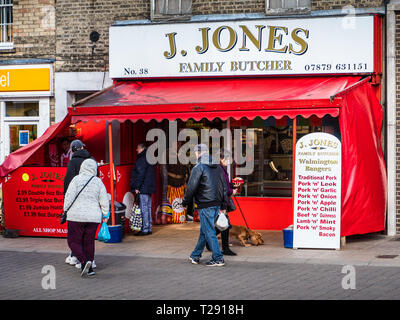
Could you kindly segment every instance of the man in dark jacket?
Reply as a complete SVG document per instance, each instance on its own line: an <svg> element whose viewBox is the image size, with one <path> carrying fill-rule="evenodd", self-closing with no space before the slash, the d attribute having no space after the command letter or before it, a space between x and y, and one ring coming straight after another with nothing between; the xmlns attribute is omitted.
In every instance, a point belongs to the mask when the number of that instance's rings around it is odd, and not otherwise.
<svg viewBox="0 0 400 320"><path fill-rule="evenodd" d="M132 170L130 184L131 192L136 194L136 196L139 196L139 201L142 217L142 228L140 232L135 234L136 236L148 235L152 234L152 219L151 212L152 198L152 194L156 192L155 176L155 172L154 165L149 164L146 158L146 148L144 143L139 143L136 150L138 155L136 162Z"/></svg>
<svg viewBox="0 0 400 320"><path fill-rule="evenodd" d="M203 144L195 145L195 152L198 162L192 169L185 194L182 204L185 208L194 198L199 213L200 221L200 233L197 245L191 254L189 259L194 264L198 264L206 243L208 243L212 252L212 259L205 264L208 266L223 266L225 263L221 252L219 246L214 225L219 213L220 209L226 209L227 200L226 197L227 193L225 181L218 160L214 160L209 155L207 146Z"/></svg>

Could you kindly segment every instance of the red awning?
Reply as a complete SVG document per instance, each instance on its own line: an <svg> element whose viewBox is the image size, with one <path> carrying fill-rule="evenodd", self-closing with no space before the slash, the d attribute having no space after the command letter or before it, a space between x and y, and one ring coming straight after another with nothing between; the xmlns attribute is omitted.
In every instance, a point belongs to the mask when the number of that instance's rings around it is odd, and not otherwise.
<svg viewBox="0 0 400 320"><path fill-rule="evenodd" d="M360 80L360 76L330 76L326 77L263 78L206 79L174 80L128 81L120 82L73 105L69 111L73 123L92 120L97 121L109 120L132 121L143 120L147 122L153 119L159 121L165 119L174 120L179 119L186 120L190 118L197 120L204 118L212 119L217 118L224 120L230 117L236 119L244 117L252 119L258 116L265 118L272 116L278 118L285 116L292 118L298 115L309 118L312 114L321 117L328 114L335 117L339 115L339 109L342 98L334 98L335 94L351 86Z"/></svg>
<svg viewBox="0 0 400 320"><path fill-rule="evenodd" d="M38 138L27 145L22 147L8 155L0 167L0 178L5 176L26 163L26 161L30 158L41 148L49 141L61 132L64 128L70 124L70 116L68 115L60 122L56 123L52 125Z"/></svg>

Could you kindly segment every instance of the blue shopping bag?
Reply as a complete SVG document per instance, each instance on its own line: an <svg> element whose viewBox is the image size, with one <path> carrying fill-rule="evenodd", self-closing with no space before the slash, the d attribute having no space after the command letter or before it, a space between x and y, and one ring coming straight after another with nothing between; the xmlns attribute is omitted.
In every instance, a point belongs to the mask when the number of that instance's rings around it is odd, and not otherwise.
<svg viewBox="0 0 400 320"><path fill-rule="evenodd" d="M107 224L104 222L103 222L98 233L98 241L103 241L105 242L111 239L110 233Z"/></svg>

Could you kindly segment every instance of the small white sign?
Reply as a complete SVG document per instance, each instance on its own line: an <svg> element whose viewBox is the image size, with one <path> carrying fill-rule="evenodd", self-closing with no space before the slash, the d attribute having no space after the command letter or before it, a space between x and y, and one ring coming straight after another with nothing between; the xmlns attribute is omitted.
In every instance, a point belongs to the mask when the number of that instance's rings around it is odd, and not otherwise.
<svg viewBox="0 0 400 320"><path fill-rule="evenodd" d="M325 133L311 133L300 138L296 144L295 165L294 206L294 221L293 244L293 248L309 248L340 249L340 228L341 206L341 143L335 136Z"/></svg>
<svg viewBox="0 0 400 320"><path fill-rule="evenodd" d="M279 19L262 19L208 22L193 22L161 24L140 24L110 27L110 78L194 77L234 76L253 75L328 74L369 73L373 72L374 40L374 16L352 16L352 24L348 25L348 17L338 17Z"/></svg>

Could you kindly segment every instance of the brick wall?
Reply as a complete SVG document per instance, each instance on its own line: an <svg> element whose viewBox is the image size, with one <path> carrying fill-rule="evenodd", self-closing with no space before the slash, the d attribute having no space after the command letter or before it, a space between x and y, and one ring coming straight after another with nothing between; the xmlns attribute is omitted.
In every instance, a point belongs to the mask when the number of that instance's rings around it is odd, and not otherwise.
<svg viewBox="0 0 400 320"><path fill-rule="evenodd" d="M355 7L356 8L371 8L383 6L383 1L381 0L311 0L312 11L313 10L326 10L341 9L345 6L351 5Z"/></svg>
<svg viewBox="0 0 400 320"><path fill-rule="evenodd" d="M10 51L0 51L0 59L31 58L55 58L55 15L54 0L15 0L13 7L13 35L14 49Z"/></svg>
<svg viewBox="0 0 400 320"><path fill-rule="evenodd" d="M56 6L56 17L57 21L56 40L57 51L56 72L71 71L69 72L101 71L108 70L108 38L109 28L115 21L122 20L126 20L149 19L150 11L150 2L147 0L139 0L135 1L125 0L116 1L104 0L95 1L93 0L58 0ZM90 40L90 32L96 31L101 35L94 48Z"/></svg>

